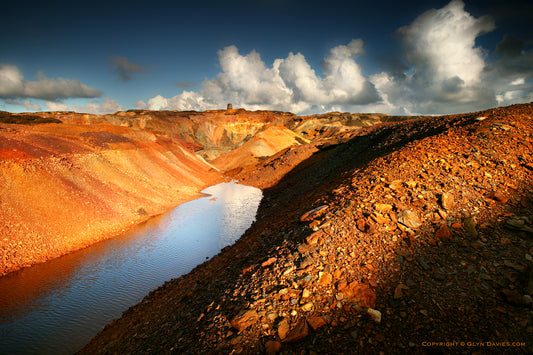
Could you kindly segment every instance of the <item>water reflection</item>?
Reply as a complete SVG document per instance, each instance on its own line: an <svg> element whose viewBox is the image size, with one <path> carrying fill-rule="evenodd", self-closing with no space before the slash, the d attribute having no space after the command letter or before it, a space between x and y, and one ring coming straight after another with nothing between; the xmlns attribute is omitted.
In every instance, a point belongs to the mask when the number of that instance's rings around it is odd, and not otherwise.
<svg viewBox="0 0 533 355"><path fill-rule="evenodd" d="M4 276L0 278L0 353L29 353L50 354L73 353L86 343L105 325L132 305L137 303L150 291L166 281L188 272L197 265L218 253L220 249L233 243L253 222L262 194L261 190L231 182L212 186L203 191L210 196L189 202L178 207L169 214L152 219L132 233L96 245L78 252Z"/></svg>

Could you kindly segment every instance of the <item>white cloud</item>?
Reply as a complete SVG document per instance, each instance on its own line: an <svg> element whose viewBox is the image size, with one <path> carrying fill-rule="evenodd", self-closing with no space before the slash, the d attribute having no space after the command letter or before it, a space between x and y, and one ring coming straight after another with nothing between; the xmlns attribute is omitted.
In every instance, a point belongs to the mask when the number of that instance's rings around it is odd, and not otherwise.
<svg viewBox="0 0 533 355"><path fill-rule="evenodd" d="M48 78L41 73L38 73L38 81L30 81L26 80L18 67L11 65L0 65L0 98L33 98L49 100L53 100L65 98L92 98L101 96L102 92L96 89L80 83L78 79L67 79L63 78L53 79Z"/></svg>
<svg viewBox="0 0 533 355"><path fill-rule="evenodd" d="M318 76L301 53L290 53L285 59L276 59L271 67L267 67L257 52L253 51L246 55L241 55L235 46L226 47L218 52L221 71L216 78L204 81L199 91L185 91L176 96L169 98L158 95L146 101L137 102L137 108L145 108L155 110L201 110L221 108L231 102L236 107L245 107L249 109L270 109L290 111L299 113L313 109L325 110L341 105L363 104L380 100L373 86L362 74L361 70L354 58L363 53L363 42L359 39L351 41L348 45L340 45L332 49L323 60L322 67L323 77Z"/></svg>
<svg viewBox="0 0 533 355"><path fill-rule="evenodd" d="M49 101L46 102L46 105L49 111L72 111L85 113L98 114L105 114L114 113L118 111L122 111L125 109L115 101L105 97L103 102L91 101L82 106L75 104L71 106L65 103Z"/></svg>
<svg viewBox="0 0 533 355"><path fill-rule="evenodd" d="M465 11L463 1L454 0L441 9L432 9L420 15L410 25L400 28L398 32L405 51L405 58L410 67L403 77L393 76L383 73L374 77L373 81L382 97L386 96L389 103L393 106L410 112L421 113L445 113L483 108L495 103L494 93L483 82L483 73L486 67L484 51L474 44L477 37L494 29L494 22L488 17L475 18Z"/></svg>
<svg viewBox="0 0 533 355"><path fill-rule="evenodd" d="M525 84L525 78L521 77L522 78L518 78L514 80L509 84L513 86L519 85L521 85Z"/></svg>

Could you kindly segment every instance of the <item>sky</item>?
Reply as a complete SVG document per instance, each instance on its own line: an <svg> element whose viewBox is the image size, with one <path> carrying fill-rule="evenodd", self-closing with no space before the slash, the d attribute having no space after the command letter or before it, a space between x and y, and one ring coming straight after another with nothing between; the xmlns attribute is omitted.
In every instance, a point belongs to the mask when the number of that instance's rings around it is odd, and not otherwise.
<svg viewBox="0 0 533 355"><path fill-rule="evenodd" d="M148 0L74 2L49 0L45 1L6 1L1 4L2 26L0 33L0 110L13 112L72 111L102 114L131 109L169 110L197 110L224 109L229 102L236 108L252 110L276 110L307 114L335 111L350 112L376 112L392 114L445 114L478 111L489 108L533 101L533 2L524 0L378 1L256 0L197 0L193 2Z"/></svg>

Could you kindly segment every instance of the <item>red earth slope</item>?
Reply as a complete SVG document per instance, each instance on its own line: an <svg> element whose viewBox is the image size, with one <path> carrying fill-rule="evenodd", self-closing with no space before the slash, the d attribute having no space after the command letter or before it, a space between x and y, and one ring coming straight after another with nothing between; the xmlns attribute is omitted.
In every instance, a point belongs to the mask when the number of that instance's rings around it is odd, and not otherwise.
<svg viewBox="0 0 533 355"><path fill-rule="evenodd" d="M198 196L198 190L223 179L216 169L176 142L164 136L145 131L126 127L103 125L42 124L32 126L0 123L0 274L65 254L118 234L145 220L150 216L159 214L180 203Z"/></svg>

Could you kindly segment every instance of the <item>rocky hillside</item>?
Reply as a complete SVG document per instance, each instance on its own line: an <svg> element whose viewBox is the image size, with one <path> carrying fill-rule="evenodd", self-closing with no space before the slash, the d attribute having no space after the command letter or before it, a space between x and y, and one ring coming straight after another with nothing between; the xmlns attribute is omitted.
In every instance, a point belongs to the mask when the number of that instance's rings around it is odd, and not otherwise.
<svg viewBox="0 0 533 355"><path fill-rule="evenodd" d="M267 188L255 223L237 243L183 277L167 282L104 329L81 353L260 353L275 354L448 352L471 353L532 353L533 296L533 103L469 114L438 117L398 123L386 123L359 130L349 142L338 145L312 143L288 148L260 162L256 170L242 169L244 181Z"/></svg>
<svg viewBox="0 0 533 355"><path fill-rule="evenodd" d="M199 189L223 180L215 167L202 160L178 142L158 134L126 127L104 125L40 124L28 126L19 118L16 124L0 124L0 275L5 273L73 251L118 234L154 215L159 214L180 203L197 197Z"/></svg>

